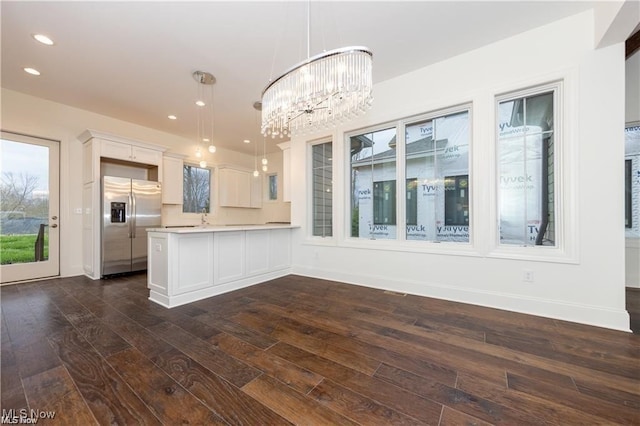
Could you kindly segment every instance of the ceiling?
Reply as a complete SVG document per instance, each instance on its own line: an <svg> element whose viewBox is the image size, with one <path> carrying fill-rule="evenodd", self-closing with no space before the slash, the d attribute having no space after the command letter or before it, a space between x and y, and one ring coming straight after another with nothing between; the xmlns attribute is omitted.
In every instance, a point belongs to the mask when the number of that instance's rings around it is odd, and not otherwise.
<svg viewBox="0 0 640 426"><path fill-rule="evenodd" d="M198 86L191 75L196 70L208 71L215 76L215 142L217 146L253 154L253 144L243 144L244 139L256 140L258 135L257 114L253 107L267 82L292 65L306 58L306 19L308 2L269 2L220 1L210 2L23 2L1 1L1 63L2 87L152 128L196 141L197 132L195 100ZM310 2L311 55L349 45L368 46L374 53L374 82L380 82L592 7L593 2L564 1L546 2L416 1L412 2L384 1L332 2ZM36 33L46 34L54 40L55 46L43 46L30 36ZM37 77L24 73L23 67L36 67L42 74ZM278 140L268 140L267 151L273 151ZM166 119L169 114L176 114L177 120Z"/></svg>

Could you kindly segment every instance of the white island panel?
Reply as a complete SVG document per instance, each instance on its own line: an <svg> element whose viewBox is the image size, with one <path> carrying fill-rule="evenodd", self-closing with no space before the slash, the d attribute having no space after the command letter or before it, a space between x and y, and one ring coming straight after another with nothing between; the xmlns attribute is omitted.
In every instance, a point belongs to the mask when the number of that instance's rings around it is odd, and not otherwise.
<svg viewBox="0 0 640 426"><path fill-rule="evenodd" d="M270 280L290 274L291 252L291 238L292 226L274 225L189 228L161 228L148 230L149 243L148 248L148 286L150 290L150 300L169 308L181 305Z"/></svg>
<svg viewBox="0 0 640 426"><path fill-rule="evenodd" d="M215 237L215 251L216 253L214 265L216 281L216 285L221 284L240 279L244 276L245 240L245 231L217 233Z"/></svg>
<svg viewBox="0 0 640 426"><path fill-rule="evenodd" d="M270 232L269 247L269 270L275 270L289 268L291 263L291 234L290 230L275 229Z"/></svg>
<svg viewBox="0 0 640 426"><path fill-rule="evenodd" d="M149 236L148 245L149 256L148 257L148 270L147 274L148 286L151 292L159 296L162 295L168 295L168 269L169 265L168 258L168 246L167 242L169 234L155 234Z"/></svg>
<svg viewBox="0 0 640 426"><path fill-rule="evenodd" d="M213 269L211 260L214 256L213 241L213 234L192 234L181 236L178 238L174 235L171 237L176 239L177 253L170 253L177 258L178 267L172 271L176 285L174 294L180 294L205 288L213 285Z"/></svg>
<svg viewBox="0 0 640 426"><path fill-rule="evenodd" d="M247 233L246 236L247 251L246 262L246 267L247 275L254 275L269 272L269 262L270 254L269 250L270 246L270 236L273 230L260 230Z"/></svg>

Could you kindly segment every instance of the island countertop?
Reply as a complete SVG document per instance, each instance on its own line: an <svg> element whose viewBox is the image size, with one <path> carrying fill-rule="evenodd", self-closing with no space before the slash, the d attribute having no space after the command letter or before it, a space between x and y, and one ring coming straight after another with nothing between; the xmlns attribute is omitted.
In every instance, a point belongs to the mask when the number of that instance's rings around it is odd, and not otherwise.
<svg viewBox="0 0 640 426"><path fill-rule="evenodd" d="M167 227L157 228L148 228L147 232L173 233L182 234L195 233L218 232L243 231L279 229L287 229L298 228L299 226L288 224L247 224L243 225L207 225Z"/></svg>

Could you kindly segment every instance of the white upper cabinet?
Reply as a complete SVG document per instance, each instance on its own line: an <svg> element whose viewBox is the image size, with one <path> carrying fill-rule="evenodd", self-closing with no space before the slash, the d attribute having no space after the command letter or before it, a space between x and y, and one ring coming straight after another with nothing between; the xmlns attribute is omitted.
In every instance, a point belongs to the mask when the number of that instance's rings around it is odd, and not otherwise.
<svg viewBox="0 0 640 426"><path fill-rule="evenodd" d="M218 174L219 200L219 206L224 207L262 208L262 179L253 177L251 172L234 168L226 167L221 167Z"/></svg>
<svg viewBox="0 0 640 426"><path fill-rule="evenodd" d="M154 165L159 166L162 160L162 152L160 151L144 147L108 140L103 140L102 142L101 157L110 158L128 161L150 165Z"/></svg>
<svg viewBox="0 0 640 426"><path fill-rule="evenodd" d="M183 159L181 158L165 155L163 159L163 176L162 199L163 204L183 204Z"/></svg>

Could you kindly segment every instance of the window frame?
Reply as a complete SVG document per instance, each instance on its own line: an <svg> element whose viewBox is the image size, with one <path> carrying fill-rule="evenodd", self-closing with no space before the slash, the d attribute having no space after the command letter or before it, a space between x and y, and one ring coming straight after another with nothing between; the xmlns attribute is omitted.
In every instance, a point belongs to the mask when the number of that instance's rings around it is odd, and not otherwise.
<svg viewBox="0 0 640 426"><path fill-rule="evenodd" d="M278 175L277 171L272 173L268 173L265 175L267 179L265 183L266 185L266 189L267 195L266 193L265 201L270 202L277 202L279 198L278 183ZM271 198L272 194L271 187L272 189L271 182L272 178L276 179L275 180L275 198Z"/></svg>
<svg viewBox="0 0 640 426"><path fill-rule="evenodd" d="M503 87L492 95L493 105L489 119L493 127L492 133L493 139L490 145L490 156L486 159L490 165L489 171L493 184L489 189L489 202L488 207L492 221L486 234L486 258L492 258L575 264L579 263L579 254L577 240L580 218L577 211L578 201L578 189L577 185L579 173L576 124L578 120L577 102L577 74L559 72L544 80L533 80ZM528 246L499 244L499 208L498 193L499 177L497 177L498 157L498 102L508 98L523 97L547 92L554 89L554 190L555 207L555 246Z"/></svg>
<svg viewBox="0 0 640 426"><path fill-rule="evenodd" d="M208 170L209 174L209 210L204 214L211 215L215 213L215 208L217 201L214 197L215 192L214 189L214 183L217 177L214 176L217 170L215 167L208 166L203 168L198 163L189 161L183 161L183 179L182 183L183 191L183 202L181 210L181 213L187 215L197 215L199 216L203 214L202 212L184 212L184 195L185 191L184 184L184 167L191 166L200 169Z"/></svg>
<svg viewBox="0 0 640 426"><path fill-rule="evenodd" d="M469 101L423 113L408 116L395 120L357 129L343 133L344 177L343 185L345 190L344 203L344 231L346 245L362 246L370 241L375 241L386 249L406 249L439 253L449 251L448 246L456 247L452 254L478 254L473 245L473 194L469 192L469 241L407 240L407 226L413 226L407 222L406 214L407 210L406 193L407 189L405 135L406 127L425 121L431 121L451 115L467 112L469 121L468 164L469 188L473 187L472 179L473 171L473 127L474 123L473 102ZM361 236L352 236L351 227L351 170L350 139L355 136L372 133L394 128L396 133L396 155L395 159L396 169L396 237L392 239L380 238L368 238Z"/></svg>
<svg viewBox="0 0 640 426"><path fill-rule="evenodd" d="M466 113L468 117L469 129L468 152L468 162L466 172L468 179L468 185L469 191L468 195L469 205L469 223L465 225L468 229L468 241L448 241L435 239L429 240L407 240L407 231L404 232L403 239L408 241L412 244L441 244L457 246L465 246L472 247L474 234L472 221L473 215L473 194L470 190L473 186L472 182L474 155L474 148L473 143L474 129L473 131L474 121L473 102L466 102L442 108L405 118L401 120L401 126L404 131L402 134L402 158L405 160L402 168L403 177L406 177L407 160L405 135L406 133L406 127L428 122L433 126L436 120L459 114ZM404 200L404 209L403 213L406 220L406 200ZM404 223L405 228L412 224ZM445 203L441 207L445 209Z"/></svg>
<svg viewBox="0 0 640 426"><path fill-rule="evenodd" d="M381 123L347 132L343 134L344 171L345 171L344 179L345 201L344 205L345 213L344 234L347 239L355 241L359 240L374 241L396 242L400 239L397 234L395 238L376 238L374 234L368 237L358 236L353 236L352 231L353 220L352 219L353 212L351 208L352 200L352 185L351 138L357 136L390 130L394 129L396 136L396 151L394 159L396 166L396 185L401 181L400 179L404 180L404 170L401 175L398 171L397 161L400 155L404 155L404 134L400 134L398 129L401 124L401 120L394 120ZM399 209L397 195L396 198L396 225L391 225L397 228L404 227L405 218L398 216ZM396 188L396 194L404 191L404 187ZM371 190L373 199L373 188L374 178L372 174L371 180L372 186ZM375 230L376 227L373 223L373 204L371 224Z"/></svg>
<svg viewBox="0 0 640 426"><path fill-rule="evenodd" d="M559 200L557 196L559 193L558 181L557 177L560 172L556 155L556 149L561 140L558 136L557 129L561 124L559 106L560 91L562 83L557 81L557 84L551 83L547 84L506 93L501 95L497 95L494 100L495 116L494 124L495 134L495 162L494 171L496 178L496 201L497 199L496 211L498 227L495 237L498 245L502 247L543 248L555 248L560 246L562 242L558 240L559 234L557 228L559 220L558 207ZM553 224L556 228L554 233L555 237L553 245L521 244L506 244L501 242L500 222L501 218L500 206L501 202L500 177L500 150L499 146L500 142L499 130L500 122L498 124L500 104L506 102L532 98L543 95L552 93L553 117L553 130L551 134L553 138L554 159L553 163L553 176L554 180L553 185ZM541 185L547 182L541 176ZM527 126L526 118L523 118L525 127ZM545 193L541 186L542 193L540 197Z"/></svg>
<svg viewBox="0 0 640 426"><path fill-rule="evenodd" d="M633 195L632 189L633 185L632 178L633 160L629 158L624 160L625 162L624 172L625 180L625 229L633 229L633 225L634 225L632 209L633 200L632 193Z"/></svg>
<svg viewBox="0 0 640 426"><path fill-rule="evenodd" d="M309 212L308 217L308 238L318 241L333 241L336 235L336 231L335 190L335 186L333 183L333 177L335 173L335 143L332 137L327 137L307 142L307 163L309 166L308 192L310 195L307 200ZM325 144L331 144L331 150L332 154L330 163L332 180L331 187L331 227L331 235L314 235L315 226L314 225L315 216L314 191L314 165L313 150L315 146L323 145ZM324 230L327 225L323 225Z"/></svg>

